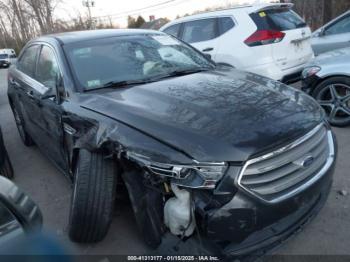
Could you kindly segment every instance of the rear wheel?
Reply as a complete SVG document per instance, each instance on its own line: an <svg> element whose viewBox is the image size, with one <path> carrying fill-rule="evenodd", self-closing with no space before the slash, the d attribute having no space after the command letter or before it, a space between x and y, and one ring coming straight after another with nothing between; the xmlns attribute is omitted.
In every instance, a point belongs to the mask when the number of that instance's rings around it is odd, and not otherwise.
<svg viewBox="0 0 350 262"><path fill-rule="evenodd" d="M315 89L313 93L313 96L324 109L327 115L328 120L331 125L335 126L342 127L350 125L350 77L332 77L320 83Z"/></svg>
<svg viewBox="0 0 350 262"><path fill-rule="evenodd" d="M0 167L0 174L5 177L11 179L14 177L14 174L12 165L8 156L7 152L5 150L5 155L4 162L2 167Z"/></svg>
<svg viewBox="0 0 350 262"><path fill-rule="evenodd" d="M24 145L29 147L33 145L34 145L34 143L32 139L25 129L25 124L24 120L22 116L17 110L14 106L12 108L16 124L16 125L22 141L24 144Z"/></svg>
<svg viewBox="0 0 350 262"><path fill-rule="evenodd" d="M111 160L105 159L103 154L93 153L83 149L79 153L79 157L75 174L74 189L72 194L72 198L69 222L69 235L72 241L86 243L97 242L103 239L107 233L112 219L113 209L115 200L116 180L116 164Z"/></svg>

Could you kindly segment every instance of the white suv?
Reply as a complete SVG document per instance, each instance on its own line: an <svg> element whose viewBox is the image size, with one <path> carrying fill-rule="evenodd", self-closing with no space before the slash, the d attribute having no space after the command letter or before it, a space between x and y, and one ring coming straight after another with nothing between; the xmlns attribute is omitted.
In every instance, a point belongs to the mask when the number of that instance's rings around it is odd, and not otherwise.
<svg viewBox="0 0 350 262"><path fill-rule="evenodd" d="M5 68L9 67L9 66L17 61L16 54L14 50L12 49L0 49L0 68L5 67Z"/></svg>
<svg viewBox="0 0 350 262"><path fill-rule="evenodd" d="M314 55L310 43L311 31L302 18L292 11L293 4L260 4L262 5L242 6L230 9L199 14L178 19L171 22L162 27L160 30L179 38L193 46L203 53L210 54L212 59L217 63L227 64L239 69L252 72L285 82L293 82L298 80L304 66Z"/></svg>

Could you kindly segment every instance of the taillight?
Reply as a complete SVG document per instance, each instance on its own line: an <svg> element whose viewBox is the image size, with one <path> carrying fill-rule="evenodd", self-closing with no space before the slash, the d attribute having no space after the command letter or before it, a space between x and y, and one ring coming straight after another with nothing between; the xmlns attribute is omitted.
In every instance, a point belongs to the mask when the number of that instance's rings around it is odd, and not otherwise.
<svg viewBox="0 0 350 262"><path fill-rule="evenodd" d="M265 30L259 30L255 32L243 42L246 42L244 43L251 47L270 44L281 42L285 36L285 33L279 31Z"/></svg>

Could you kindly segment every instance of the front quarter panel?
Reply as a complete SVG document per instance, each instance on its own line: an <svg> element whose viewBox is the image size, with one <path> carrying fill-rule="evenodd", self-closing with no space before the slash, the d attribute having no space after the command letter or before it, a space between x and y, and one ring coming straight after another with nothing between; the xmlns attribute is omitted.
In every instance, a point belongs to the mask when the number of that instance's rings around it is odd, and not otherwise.
<svg viewBox="0 0 350 262"><path fill-rule="evenodd" d="M189 164L192 163L192 159L155 139L150 137L142 132L116 120L83 107L80 103L84 101L84 95L77 94L72 101L67 101L62 104L65 114L62 118L62 120L71 161L73 161L73 151L82 148L92 151L102 151L108 154L115 155L119 157L124 154L130 152L142 155L149 156L152 161L167 163Z"/></svg>
<svg viewBox="0 0 350 262"><path fill-rule="evenodd" d="M344 63L337 63L325 64L321 64L320 67L322 68L320 72L316 73L319 78L327 78L333 76L349 76L350 78L350 62L346 62Z"/></svg>

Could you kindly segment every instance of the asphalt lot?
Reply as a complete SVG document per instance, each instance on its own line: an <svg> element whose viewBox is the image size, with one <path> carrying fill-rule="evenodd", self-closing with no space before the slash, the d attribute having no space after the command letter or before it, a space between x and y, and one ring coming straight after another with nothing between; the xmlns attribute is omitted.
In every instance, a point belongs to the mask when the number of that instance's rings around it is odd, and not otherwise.
<svg viewBox="0 0 350 262"><path fill-rule="evenodd" d="M72 254L93 254L106 255L119 254L128 255L145 254L151 251L143 243L138 233L135 220L131 209L127 204L117 205L112 225L106 238L101 243L90 245L80 245L70 242L67 235L67 224L69 211L71 187L69 182L48 160L36 147L27 148L22 144L15 125L12 113L9 107L6 93L7 89L7 70L0 68L0 121L6 145L15 170L15 182L34 199L41 209L44 217L44 226L45 230L57 236ZM332 191L326 205L314 221L301 232L276 251L277 254L310 255L350 255L350 152L350 128L334 129L338 140L339 148L339 153ZM345 197L339 194L339 190L345 190L349 193Z"/></svg>

